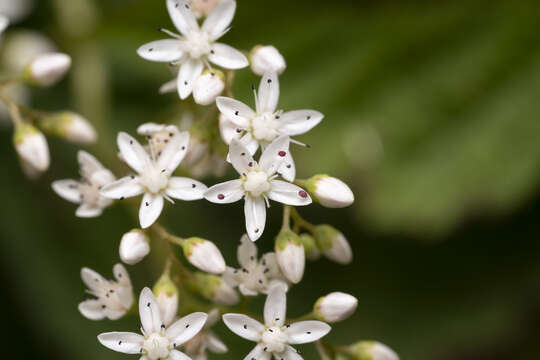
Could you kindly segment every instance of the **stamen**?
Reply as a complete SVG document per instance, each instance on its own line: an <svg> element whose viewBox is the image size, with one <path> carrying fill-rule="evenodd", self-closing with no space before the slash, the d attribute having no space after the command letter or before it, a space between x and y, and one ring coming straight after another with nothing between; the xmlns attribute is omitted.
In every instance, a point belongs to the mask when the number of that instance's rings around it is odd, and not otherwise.
<svg viewBox="0 0 540 360"><path fill-rule="evenodd" d="M158 27L158 31L162 32L174 38L178 39L182 39L182 36L171 31L163 28L164 27Z"/></svg>
<svg viewBox="0 0 540 360"><path fill-rule="evenodd" d="M259 101L257 91L255 88L255 87L252 83L252 90L254 94L256 109L257 113L259 113Z"/></svg>

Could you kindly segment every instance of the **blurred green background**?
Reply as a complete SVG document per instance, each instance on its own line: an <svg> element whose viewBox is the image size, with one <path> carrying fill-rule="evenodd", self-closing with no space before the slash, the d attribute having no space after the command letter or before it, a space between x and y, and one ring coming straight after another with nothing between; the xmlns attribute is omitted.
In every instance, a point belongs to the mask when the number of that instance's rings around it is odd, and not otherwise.
<svg viewBox="0 0 540 360"><path fill-rule="evenodd" d="M353 318L335 325L327 340L342 345L362 339L378 339L395 349L403 360L491 360L540 358L540 249L538 220L540 213L540 1L450 1L238 0L238 12L224 41L246 51L256 44L273 44L284 54L289 66L281 78L281 109L315 108L327 115L321 125L298 139L312 144L312 149L295 149L299 177L325 172L343 178L355 189L356 205L347 209L332 210L313 205L301 212L314 223L331 223L346 233L356 255L353 265L343 266L324 260L309 264L302 284L293 288L289 300L289 315L298 316L309 310L317 297L338 289L358 296L359 306ZM121 359L131 357L104 349L95 338L102 331L138 329L136 317L94 323L82 317L76 309L84 294L78 271L86 265L109 277L114 263L118 262L118 246L123 233L137 225L123 206L113 206L97 219L79 219L74 216L75 207L56 196L49 187L52 180L77 176L76 147L50 137L52 168L35 183L24 178L11 143L12 131L7 125L0 133L2 215L0 219L2 296L0 301L6 330L4 341L19 358L90 359ZM134 52L142 43L160 38L157 26L172 28L163 0L41 0L28 18L7 30L37 29L53 39L60 49L72 55L74 67L65 81L50 89L32 91L32 105L49 110L71 108L87 116L100 130L100 143L87 149L112 167L116 150L114 139L120 129L133 133L142 122L175 120L184 107L175 95L158 96L158 86L172 77L167 66L143 61ZM243 228L242 205L218 206L203 201L181 202L165 210L164 223L179 235L200 235L216 242L229 263L236 264L235 249ZM154 256L129 269L137 291L156 280L160 272L161 261ZM232 335L221 324L217 330L231 349L225 359L242 359L253 344ZM249 104L252 100L250 84L258 79L246 69L238 72L234 96ZM274 205L266 232L257 245L269 250L280 224L280 208ZM317 358L310 346L300 346L307 360ZM261 311L261 299L253 304L253 310ZM210 178L203 181L211 185L219 180Z"/></svg>

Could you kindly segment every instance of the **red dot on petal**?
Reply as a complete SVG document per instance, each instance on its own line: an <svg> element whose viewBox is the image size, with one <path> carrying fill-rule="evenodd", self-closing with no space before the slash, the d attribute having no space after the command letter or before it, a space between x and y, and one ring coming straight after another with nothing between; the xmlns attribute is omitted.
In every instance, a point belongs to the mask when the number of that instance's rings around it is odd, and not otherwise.
<svg viewBox="0 0 540 360"><path fill-rule="evenodd" d="M302 190L301 189L298 193L300 197L305 198L307 198L308 195L306 191Z"/></svg>
<svg viewBox="0 0 540 360"><path fill-rule="evenodd" d="M219 200L223 200L225 197L225 195L223 194L218 194L218 196L217 196Z"/></svg>
<svg viewBox="0 0 540 360"><path fill-rule="evenodd" d="M286 152L284 151L279 151L278 154L279 156L284 157L286 154Z"/></svg>

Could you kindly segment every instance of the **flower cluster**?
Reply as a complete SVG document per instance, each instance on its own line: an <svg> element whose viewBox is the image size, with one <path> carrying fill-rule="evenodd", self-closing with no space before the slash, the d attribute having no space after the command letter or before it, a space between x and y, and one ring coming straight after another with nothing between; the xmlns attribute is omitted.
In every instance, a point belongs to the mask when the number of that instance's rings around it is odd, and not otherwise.
<svg viewBox="0 0 540 360"><path fill-rule="evenodd" d="M126 265L136 265L148 256L157 241L167 250L163 271L152 289L144 287L137 298L142 333L109 332L98 335L99 343L112 350L140 356L143 360L167 360L206 359L207 352L225 354L229 349L211 328L221 319L232 332L257 344L244 359L251 360L297 360L303 358L293 345L315 342L322 359L398 359L393 351L378 342L361 342L348 346L336 346L320 340L332 330L329 324L347 320L359 305L354 296L341 292L332 292L314 302L312 310L297 321L286 319L286 297L303 278L307 260L315 261L323 257L346 266L354 257L349 242L339 230L328 224L311 224L296 209L316 202L327 208L345 208L354 202L353 191L341 180L325 174L316 174L307 178L298 178L293 153L308 146L294 138L311 130L323 120L323 114L315 110L283 110L278 107L280 94L279 77L286 69L285 59L275 47L258 45L245 53L219 41L229 30L236 10L235 0L166 0L167 10L178 33L159 28L172 38L157 40L143 45L136 51L142 59L168 63L179 72L175 80L164 85L159 92L176 90L180 99L209 107L204 114L184 114L183 121L169 124L144 123L137 128L138 138L121 131L117 136L118 155L107 160L119 160L120 166L110 171L88 152L80 150L77 155L81 178L53 181L52 188L59 196L78 205L75 216L88 218L98 216L117 200L128 207L135 204L127 198L140 197L136 226L121 237L118 256ZM216 244L202 236L181 237L169 232L159 221L167 202L176 206L177 201L205 200L209 203L228 204L243 200L245 224L237 251L238 267L229 266ZM41 172L49 166L49 155L43 131L79 143L90 143L97 137L87 120L72 112L44 113L26 107L1 94L0 99L8 107L15 129L15 146L25 166ZM79 313L91 320L118 319L134 312L135 295L128 272L122 264L113 267L114 280L107 280L93 270L82 268L81 276L92 298L79 303ZM14 79L33 86L51 86L69 69L70 57L60 53L47 53L35 57ZM261 79L257 91L253 85L255 104L253 108L234 98L232 91L234 71L249 66ZM256 243L266 233L267 211L272 202L283 205L282 227L274 237L273 251L259 255ZM245 315L247 300L261 294L266 295L263 317ZM207 174L222 176L229 163L238 174L235 178L209 186L202 182ZM7 26L7 20L0 16L0 32Z"/></svg>

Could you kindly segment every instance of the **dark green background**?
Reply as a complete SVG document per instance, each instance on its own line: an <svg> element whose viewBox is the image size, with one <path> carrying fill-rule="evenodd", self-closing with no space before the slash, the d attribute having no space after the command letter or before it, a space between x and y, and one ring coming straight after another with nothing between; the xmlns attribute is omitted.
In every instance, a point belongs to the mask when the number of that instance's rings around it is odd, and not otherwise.
<svg viewBox="0 0 540 360"><path fill-rule="evenodd" d="M377 1L239 0L234 26L223 41L246 50L259 43L278 46L289 64L281 79L281 109L315 108L327 116L312 132L298 138L313 145L312 150L295 149L299 177L325 172L344 178L354 189L357 201L352 208L333 210L314 205L301 212L314 223L332 223L346 234L354 248L355 262L343 267L325 260L308 264L303 283L290 291L289 312L293 317L308 311L317 297L336 289L356 295L360 304L354 317L335 326L326 340L340 345L363 339L377 339L393 347L404 360L514 360L539 358L540 302L539 186L540 172L540 3L536 1ZM4 345L17 350L17 358L92 359L123 359L131 356L111 352L97 343L96 334L107 330L135 331L138 326L135 316L114 322L85 320L76 310L84 290L78 270L86 265L110 277L121 235L137 225L122 205L109 208L101 218L89 220L74 217L74 206L57 197L49 188L52 180L76 176L76 147L50 138L52 166L37 183L23 177L11 143L11 129L0 132L2 164L0 234L2 239L1 268ZM114 138L120 129L132 133L142 122L174 120L182 106L175 95L158 96L157 87L172 76L165 66L138 59L134 50L143 43L158 38L157 26L172 27L162 0L104 0L93 3L95 12L85 10L70 16L57 10L82 1L42 1L29 18L12 28L37 28L53 38L60 48L73 56L74 67L67 79L54 88L33 92L34 106L49 110L72 108L87 116L100 130L100 144L87 148L112 167L116 150ZM242 205L218 206L202 201L168 206L162 218L168 227L183 236L196 234L216 241L229 263L235 264L236 243L243 231ZM130 269L136 290L153 283L159 274L161 260L151 257ZM231 350L223 359L241 359L253 344L231 335L221 324L218 330ZM276 205L270 210L268 227L257 246L269 250L280 221L280 209ZM238 75L234 93L239 100L251 102L250 84L258 80L244 69ZM75 26L96 20L89 30L77 32ZM309 346L303 346L306 360L317 358ZM261 298L252 308L261 311ZM211 185L218 179L205 179Z"/></svg>

